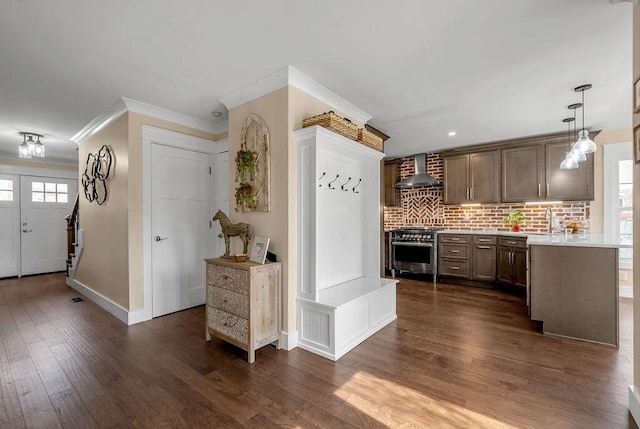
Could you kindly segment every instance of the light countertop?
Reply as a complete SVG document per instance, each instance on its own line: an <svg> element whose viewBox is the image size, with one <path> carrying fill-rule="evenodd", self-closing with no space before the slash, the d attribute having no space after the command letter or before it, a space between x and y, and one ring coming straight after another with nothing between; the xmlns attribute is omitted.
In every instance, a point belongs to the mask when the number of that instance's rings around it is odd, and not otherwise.
<svg viewBox="0 0 640 429"><path fill-rule="evenodd" d="M527 245L573 246L580 247L597 247L620 248L632 248L631 244L621 243L617 237L612 236L599 233L588 233L570 234L566 235L561 233L556 234L519 232L499 231L463 230L443 230L437 232L440 234L461 234L484 235L506 236L517 237L527 237Z"/></svg>

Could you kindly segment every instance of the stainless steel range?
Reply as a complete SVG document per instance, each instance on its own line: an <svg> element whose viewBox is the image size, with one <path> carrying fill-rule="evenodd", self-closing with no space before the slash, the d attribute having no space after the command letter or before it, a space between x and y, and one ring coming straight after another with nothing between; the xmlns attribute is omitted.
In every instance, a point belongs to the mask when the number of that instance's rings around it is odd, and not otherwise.
<svg viewBox="0 0 640 429"><path fill-rule="evenodd" d="M391 273L394 278L397 272L401 273L405 272L417 274L430 274L434 275L434 280L437 273L437 236L436 231L444 229L442 228L409 227L397 229L391 232L389 243L389 249Z"/></svg>

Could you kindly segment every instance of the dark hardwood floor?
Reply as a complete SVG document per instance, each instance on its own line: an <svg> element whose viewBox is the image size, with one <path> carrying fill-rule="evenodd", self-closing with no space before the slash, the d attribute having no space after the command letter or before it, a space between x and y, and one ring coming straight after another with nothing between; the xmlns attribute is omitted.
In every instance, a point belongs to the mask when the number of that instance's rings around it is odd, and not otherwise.
<svg viewBox="0 0 640 429"><path fill-rule="evenodd" d="M71 303L68 299L79 294L65 285L62 273L0 281L0 428L183 427L233 428L308 427L333 428L357 427L450 428L619 428L636 427L628 412L627 389L632 380L632 301L621 299L621 349L546 336L527 317L524 299L502 291L402 280L398 286L398 319L335 363L299 349L287 352L268 346L257 351L255 365L246 363L246 353L219 340L204 342L204 308L199 307L128 327L89 301Z"/></svg>

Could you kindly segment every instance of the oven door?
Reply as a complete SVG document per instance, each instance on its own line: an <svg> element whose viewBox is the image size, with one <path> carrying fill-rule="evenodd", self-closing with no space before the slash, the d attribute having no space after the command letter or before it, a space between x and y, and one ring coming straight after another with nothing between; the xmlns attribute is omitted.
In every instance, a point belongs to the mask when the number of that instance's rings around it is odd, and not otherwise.
<svg viewBox="0 0 640 429"><path fill-rule="evenodd" d="M396 241L392 243L392 253L393 269L401 272L403 271L420 274L435 274L434 250L433 243L421 243Z"/></svg>

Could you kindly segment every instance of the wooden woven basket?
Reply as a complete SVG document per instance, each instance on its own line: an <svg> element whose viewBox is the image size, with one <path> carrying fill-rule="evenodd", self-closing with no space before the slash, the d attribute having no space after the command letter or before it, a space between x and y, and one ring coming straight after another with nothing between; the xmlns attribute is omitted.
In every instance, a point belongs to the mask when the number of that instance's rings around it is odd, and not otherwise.
<svg viewBox="0 0 640 429"><path fill-rule="evenodd" d="M362 144L378 151L383 152L383 139L380 137L364 128L358 130L358 141Z"/></svg>
<svg viewBox="0 0 640 429"><path fill-rule="evenodd" d="M313 117L304 119L302 124L303 128L318 125L331 130L348 138L357 141L358 139L358 127L346 118L341 118L332 111L330 111Z"/></svg>

